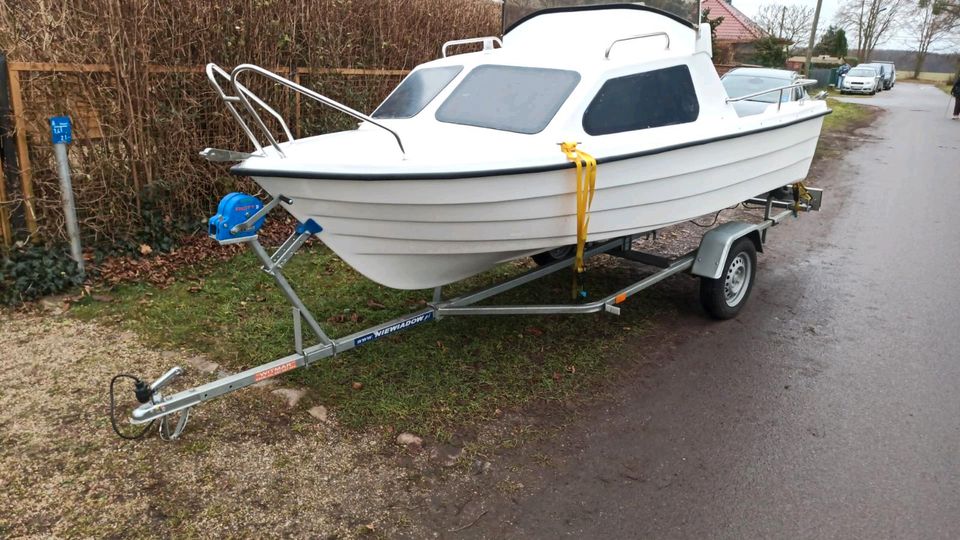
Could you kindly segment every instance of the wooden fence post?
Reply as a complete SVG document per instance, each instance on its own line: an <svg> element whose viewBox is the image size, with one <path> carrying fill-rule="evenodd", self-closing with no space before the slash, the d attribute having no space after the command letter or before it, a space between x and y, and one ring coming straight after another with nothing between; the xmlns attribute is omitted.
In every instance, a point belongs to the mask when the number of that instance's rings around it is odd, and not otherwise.
<svg viewBox="0 0 960 540"><path fill-rule="evenodd" d="M37 223L34 205L34 198L32 177L27 136L25 112L22 97L22 93L19 78L19 72L8 65L9 88L16 140L16 146L19 166L22 194L25 211L25 219L28 231L34 241L38 240L37 235Z"/></svg>
<svg viewBox="0 0 960 540"><path fill-rule="evenodd" d="M295 137L300 138L301 136L301 94L295 91L294 96L295 101L294 116L294 121L295 125L294 132ZM300 86L301 82L300 70L297 66L292 69L292 74L294 82Z"/></svg>
<svg viewBox="0 0 960 540"><path fill-rule="evenodd" d="M9 213L7 209L8 198L7 196L5 182L1 174L0 177L0 236L5 247L10 247L12 244L12 225L9 218ZM2 155L0 155L0 169L4 169L4 161Z"/></svg>
<svg viewBox="0 0 960 540"><path fill-rule="evenodd" d="M7 64L6 55L0 51L0 147L2 151L0 158L0 236L4 245L9 248L13 242L14 233L13 222L11 218L12 213L8 205L11 199L11 192L7 190L8 183L12 190L17 177L15 166L16 157L10 122L11 118Z"/></svg>

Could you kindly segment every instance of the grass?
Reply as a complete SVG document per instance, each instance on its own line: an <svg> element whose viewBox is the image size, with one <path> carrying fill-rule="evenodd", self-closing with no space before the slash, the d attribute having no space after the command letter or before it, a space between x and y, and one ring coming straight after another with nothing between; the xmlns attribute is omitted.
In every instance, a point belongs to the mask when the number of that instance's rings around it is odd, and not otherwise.
<svg viewBox="0 0 960 540"><path fill-rule="evenodd" d="M863 105L841 101L833 98L827 98L827 104L833 112L825 117L821 135L845 133L868 122L872 115L871 109ZM843 149L834 138L822 136L818 142L815 159L830 159L838 157L843 153Z"/></svg>
<svg viewBox="0 0 960 540"><path fill-rule="evenodd" d="M953 73L929 72L920 72L918 77L914 78L914 74L913 71L905 71L897 70L897 80L906 80L926 82L943 82L952 78Z"/></svg>
<svg viewBox="0 0 960 540"><path fill-rule="evenodd" d="M845 102L830 98L827 101L829 107L833 112L825 118L823 128L824 132L832 132L843 131L854 125L860 124L867 120L871 114L869 109L859 104Z"/></svg>
<svg viewBox="0 0 960 540"><path fill-rule="evenodd" d="M623 316L573 316L448 318L389 336L284 376L287 381L310 388L310 400L332 408L340 423L357 429L381 424L443 438L449 437L459 424L494 416L497 410L544 400L563 400L602 379L609 366L606 360L618 352L626 335L642 333L665 308L658 293L652 290L625 303ZM244 253L201 278L184 269L181 279L165 290L137 283L116 288L111 303L87 299L73 308L74 316L85 319L106 317L140 334L153 346L194 350L233 370L248 368L293 352L293 335L290 309L268 276L262 273L251 253ZM378 286L359 275L320 245L299 253L283 271L329 335L341 336L422 308L431 291L399 291ZM565 271L500 297L500 303L554 303L570 295L570 272ZM627 270L602 267L590 269L584 280L590 288L605 294L638 278ZM452 293L465 291L523 271L523 263L510 263L450 289Z"/></svg>

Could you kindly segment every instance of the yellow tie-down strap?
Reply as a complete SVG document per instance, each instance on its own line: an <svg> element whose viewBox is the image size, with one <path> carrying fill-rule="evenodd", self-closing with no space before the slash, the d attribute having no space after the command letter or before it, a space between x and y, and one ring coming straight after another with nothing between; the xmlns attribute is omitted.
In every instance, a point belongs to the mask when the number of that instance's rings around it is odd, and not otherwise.
<svg viewBox="0 0 960 540"><path fill-rule="evenodd" d="M574 267L576 273L582 273L584 269L583 256L585 243L587 238L589 222L589 211L593 198L595 189L597 172L597 163L595 158L589 154L577 148L577 142L565 142L561 144L561 149L570 161L574 162L576 166L577 223L577 246Z"/></svg>
<svg viewBox="0 0 960 540"><path fill-rule="evenodd" d="M793 209L795 217L798 214L801 208L801 204L810 204L812 197L806 188L806 187L802 181L801 182L797 182L793 185L794 205Z"/></svg>

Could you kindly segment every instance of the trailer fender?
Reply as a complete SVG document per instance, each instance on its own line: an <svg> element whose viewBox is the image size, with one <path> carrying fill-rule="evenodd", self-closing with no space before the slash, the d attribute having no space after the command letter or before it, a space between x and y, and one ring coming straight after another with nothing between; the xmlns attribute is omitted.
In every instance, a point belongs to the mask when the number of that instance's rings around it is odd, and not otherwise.
<svg viewBox="0 0 960 540"><path fill-rule="evenodd" d="M742 222L727 222L709 231L702 237L691 272L694 275L714 279L720 278L723 271L723 266L732 245L739 239L746 236L752 240L758 252L763 252L762 239L758 225Z"/></svg>

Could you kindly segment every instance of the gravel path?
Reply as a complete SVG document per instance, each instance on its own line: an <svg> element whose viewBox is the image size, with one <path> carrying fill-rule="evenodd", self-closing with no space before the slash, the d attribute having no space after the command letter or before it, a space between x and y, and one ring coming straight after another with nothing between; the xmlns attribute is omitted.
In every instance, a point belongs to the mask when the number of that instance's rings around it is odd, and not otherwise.
<svg viewBox="0 0 960 540"><path fill-rule="evenodd" d="M416 491L420 477L414 468L397 467L396 451L390 450L385 437L339 430L333 422L322 422L270 392L270 388L253 388L196 409L183 439L167 444L154 436L133 443L117 439L109 425L107 383L114 374L123 371L156 375L173 365L186 365L187 354L149 350L131 333L59 316L0 313L0 537L37 536L76 537L126 536L130 537L237 536L286 536L309 537L381 535L388 531L418 536L411 523L387 516L403 515L397 505ZM205 381L193 368L176 386L182 389Z"/></svg>

